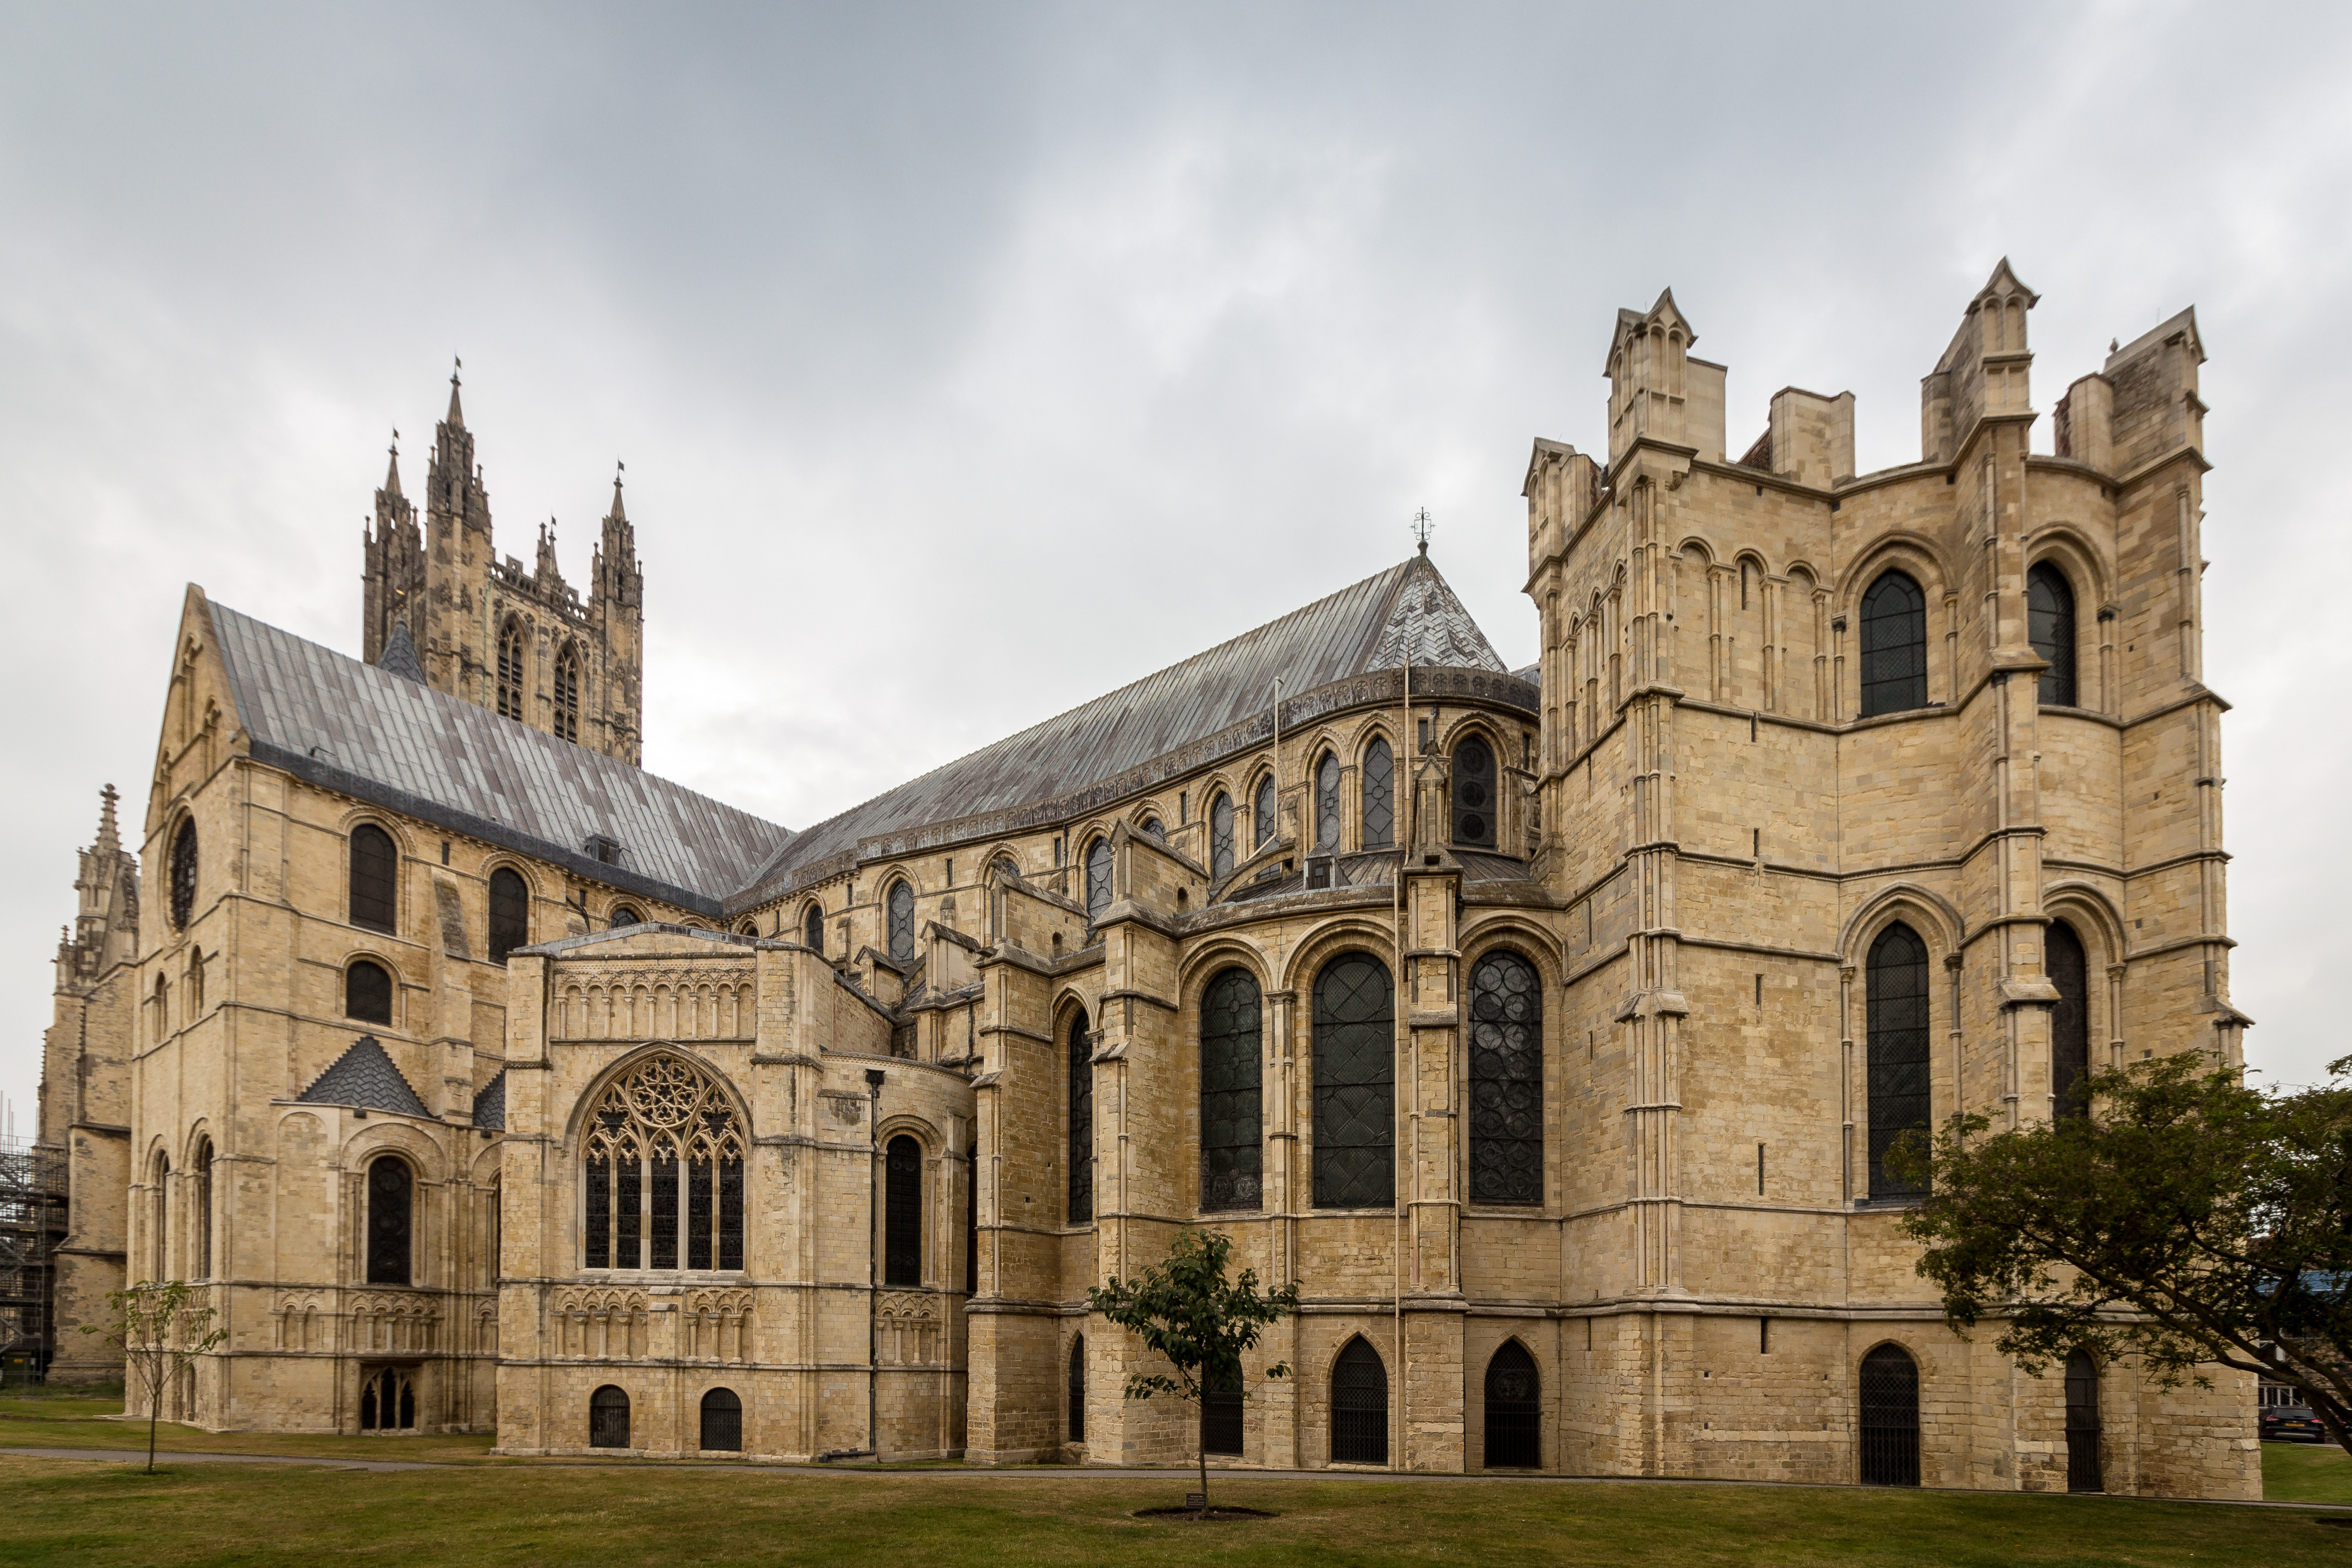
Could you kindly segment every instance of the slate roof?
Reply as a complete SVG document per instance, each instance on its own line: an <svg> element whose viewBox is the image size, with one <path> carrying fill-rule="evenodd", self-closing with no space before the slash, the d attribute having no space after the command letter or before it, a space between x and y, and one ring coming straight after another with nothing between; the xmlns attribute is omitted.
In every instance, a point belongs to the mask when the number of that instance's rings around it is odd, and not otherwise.
<svg viewBox="0 0 2352 1568"><path fill-rule="evenodd" d="M502 1068L475 1098L472 1113L473 1125L478 1129L504 1131L506 1127L506 1102L507 1071Z"/></svg>
<svg viewBox="0 0 2352 1568"><path fill-rule="evenodd" d="M725 894L741 886L793 837L790 830L601 754L295 636L217 604L206 607L254 757L329 788L572 868L586 877L716 916ZM600 863L585 847L592 835L607 835L621 846L618 865Z"/></svg>
<svg viewBox="0 0 2352 1568"><path fill-rule="evenodd" d="M429 1112L381 1045L373 1036L362 1035L297 1099L299 1102L362 1107L418 1117L429 1117Z"/></svg>

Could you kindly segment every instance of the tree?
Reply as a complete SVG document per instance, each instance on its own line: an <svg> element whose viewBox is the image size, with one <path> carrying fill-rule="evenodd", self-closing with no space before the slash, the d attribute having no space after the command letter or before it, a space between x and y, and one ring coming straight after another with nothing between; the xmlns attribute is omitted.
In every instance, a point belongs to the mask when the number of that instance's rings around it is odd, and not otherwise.
<svg viewBox="0 0 2352 1568"><path fill-rule="evenodd" d="M2252 1089L2235 1069L2211 1070L2210 1057L2190 1053L2101 1072L2088 1079L2088 1110L1991 1135L1986 1115L1955 1117L1931 1144L1918 1133L1894 1154L1906 1178L1929 1183L1928 1196L1903 1220L1906 1232L1927 1247L1917 1270L1939 1288L1948 1321L1964 1335L1987 1315L2002 1322L1997 1347L2033 1375L2078 1347L2101 1359L2135 1354L2159 1387L2211 1385L2200 1367L2214 1363L2294 1386L2337 1444L2352 1451L2352 1057L2332 1063L2327 1085L2294 1091Z"/></svg>
<svg viewBox="0 0 2352 1568"><path fill-rule="evenodd" d="M162 1393L169 1381L197 1358L217 1347L226 1337L226 1330L214 1326L215 1308L201 1302L204 1292L184 1281L142 1282L107 1295L110 1321L105 1324L85 1324L79 1331L99 1336L122 1352L127 1364L147 1394L150 1405L150 1440L147 1470L153 1472Z"/></svg>
<svg viewBox="0 0 2352 1568"><path fill-rule="evenodd" d="M1088 1289L1089 1308L1133 1334L1171 1365L1171 1373L1132 1373L1125 1382L1124 1397L1140 1401L1164 1393L1198 1407L1211 1390L1238 1390L1248 1398L1242 1370L1242 1355L1255 1346L1264 1328L1296 1310L1299 1292L1295 1283L1261 1294L1255 1270L1244 1268L1235 1280L1225 1278L1232 1240L1225 1235L1187 1227L1177 1234L1164 1265L1148 1266L1137 1279ZM1195 1421L1203 1518L1208 1489L1205 1449ZM1269 1380L1290 1376L1288 1363L1280 1362L1265 1371Z"/></svg>

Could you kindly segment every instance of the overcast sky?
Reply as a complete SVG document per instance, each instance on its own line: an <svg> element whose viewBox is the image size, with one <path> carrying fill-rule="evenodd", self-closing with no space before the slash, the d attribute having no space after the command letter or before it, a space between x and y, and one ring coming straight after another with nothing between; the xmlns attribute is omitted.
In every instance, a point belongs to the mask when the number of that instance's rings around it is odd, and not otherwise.
<svg viewBox="0 0 2352 1568"><path fill-rule="evenodd" d="M1917 458L1917 384L2001 255L2042 298L2032 320L2039 408L2125 340L2194 303L2208 348L2207 679L2225 696L2234 987L2257 1065L2301 1079L2351 1047L2325 991L2352 850L2341 795L2350 633L2342 478L2352 301L2352 8L2167 5L1790 7L1072 6L129 8L0 4L0 523L10 549L0 782L0 1081L28 1132L55 942L105 781L142 816L183 586L356 654L361 528L397 425L414 495L457 354L503 551L529 559L538 521L557 519L563 570L582 584L618 458L647 582L646 765L793 827L1396 562L1422 505L1438 520L1432 552L1512 665L1535 658L1518 485L1531 437L1601 446L1612 313L1673 287L1706 357L1729 363L1734 451L1782 384L1856 392L1863 469Z"/></svg>

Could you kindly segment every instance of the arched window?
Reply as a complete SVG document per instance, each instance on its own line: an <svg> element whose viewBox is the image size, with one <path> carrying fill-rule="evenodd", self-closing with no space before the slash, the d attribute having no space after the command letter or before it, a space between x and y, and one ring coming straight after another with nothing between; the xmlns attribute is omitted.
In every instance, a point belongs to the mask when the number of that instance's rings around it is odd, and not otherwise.
<svg viewBox="0 0 2352 1568"><path fill-rule="evenodd" d="M1164 844L1166 837L1164 826L1157 816L1147 816L1139 822L1139 831Z"/></svg>
<svg viewBox="0 0 2352 1568"><path fill-rule="evenodd" d="M1202 1452L1213 1455L1240 1456L1245 1452L1244 1395L1238 1370L1223 1373L1204 1367L1202 1376L1203 1388L1200 1412Z"/></svg>
<svg viewBox="0 0 2352 1568"><path fill-rule="evenodd" d="M168 1243L169 1186L171 1169L167 1156L158 1151L152 1163L150 1202L152 1269L150 1279L160 1282L172 1278Z"/></svg>
<svg viewBox="0 0 2352 1568"><path fill-rule="evenodd" d="M698 1446L704 1451L737 1452L742 1449L742 1412L740 1399L732 1390L714 1387L704 1394L700 1403L700 1426Z"/></svg>
<svg viewBox="0 0 2352 1568"><path fill-rule="evenodd" d="M1113 854L1109 839L1103 837L1095 839L1087 849L1085 865L1087 912L1090 924L1099 919L1111 901Z"/></svg>
<svg viewBox="0 0 2352 1568"><path fill-rule="evenodd" d="M1470 1084L1470 1196L1473 1203L1535 1205L1543 1199L1543 1067L1541 986L1533 965L1516 952L1496 952L1480 958L1471 975Z"/></svg>
<svg viewBox="0 0 2352 1568"><path fill-rule="evenodd" d="M172 925L176 930L184 930L193 914L196 890L198 865L198 841L193 817L183 818L174 835L170 853L169 910Z"/></svg>
<svg viewBox="0 0 2352 1568"><path fill-rule="evenodd" d="M1335 1361L1331 1376L1331 1462L1383 1465L1388 1461L1388 1389L1384 1363L1368 1341L1360 1336L1352 1339Z"/></svg>
<svg viewBox="0 0 2352 1568"><path fill-rule="evenodd" d="M1067 1164L1066 1223L1075 1226L1092 1222L1092 1202L1094 1159L1094 1133L1092 1111L1092 1041L1086 1013L1077 1010L1071 1018L1066 1044Z"/></svg>
<svg viewBox="0 0 2352 1568"><path fill-rule="evenodd" d="M1016 881L1022 880L1020 868L1016 860L1010 855L1000 855L992 863L992 868L1000 880Z"/></svg>
<svg viewBox="0 0 2352 1568"><path fill-rule="evenodd" d="M825 947L824 912L820 905L813 903L805 910L803 925L803 940L805 944L822 956Z"/></svg>
<svg viewBox="0 0 2352 1568"><path fill-rule="evenodd" d="M1260 780L1255 792L1254 809L1254 833L1253 852L1262 850L1274 842L1277 835L1277 792L1274 776L1270 773Z"/></svg>
<svg viewBox="0 0 2352 1568"><path fill-rule="evenodd" d="M1915 1360L1898 1346L1884 1343L1864 1356L1860 1372L1860 1479L1864 1485L1916 1486L1920 1484L1918 1371Z"/></svg>
<svg viewBox="0 0 2352 1568"><path fill-rule="evenodd" d="M2102 1426L2099 1395L2099 1371L2089 1352L2077 1349L2068 1355L2065 1370L2066 1442L2069 1491L2096 1493L2104 1490L2101 1458Z"/></svg>
<svg viewBox="0 0 2352 1568"><path fill-rule="evenodd" d="M2051 1015L2053 1113L2057 1116L2085 1115L2089 1110L2083 1085L2090 1071L2090 1051L2086 953L2077 934L2066 921L2053 920L2045 930L2045 973L2060 996Z"/></svg>
<svg viewBox="0 0 2352 1568"><path fill-rule="evenodd" d="M581 700L581 660L576 645L568 643L557 658L554 684L554 732L558 738L576 743L579 740Z"/></svg>
<svg viewBox="0 0 2352 1568"><path fill-rule="evenodd" d="M2038 700L2042 705L2078 706L2074 595L2067 579L2054 564L2044 561L2030 569L2027 584L2029 642L2036 654L2050 662L2039 679Z"/></svg>
<svg viewBox="0 0 2352 1568"><path fill-rule="evenodd" d="M510 868L500 867L492 871L488 886L488 951L491 963L504 964L512 949L529 945L530 891L522 877Z"/></svg>
<svg viewBox="0 0 2352 1568"><path fill-rule="evenodd" d="M1888 571L1878 577L1863 597L1860 618L1860 669L1861 717L1920 709L1927 703L1926 601L1916 581L1901 571Z"/></svg>
<svg viewBox="0 0 2352 1568"><path fill-rule="evenodd" d="M1339 762L1335 754L1326 752L1318 764L1316 773L1316 850L1322 853L1334 853L1339 848L1341 815Z"/></svg>
<svg viewBox="0 0 2352 1568"><path fill-rule="evenodd" d="M1903 1134L1929 1126L1929 1054L1930 995L1926 946L1908 926L1896 922L1882 932L1870 947L1867 963L1868 1196L1906 1196L1923 1190L1886 1169L1885 1155Z"/></svg>
<svg viewBox="0 0 2352 1568"><path fill-rule="evenodd" d="M398 1156L386 1155L376 1158L366 1167L367 1222L366 1283L405 1286L411 1283L414 1202L414 1176L407 1163Z"/></svg>
<svg viewBox="0 0 2352 1568"><path fill-rule="evenodd" d="M1386 966L1368 954L1352 952L1331 962L1317 977L1314 994L1314 1204L1320 1208L1373 1208L1391 1205L1394 1196L1393 1006L1391 980Z"/></svg>
<svg viewBox="0 0 2352 1568"><path fill-rule="evenodd" d="M383 828L370 823L354 826L350 838L350 918L352 924L387 932L395 930L397 854L393 839Z"/></svg>
<svg viewBox="0 0 2352 1568"><path fill-rule="evenodd" d="M1484 1464L1486 1468L1538 1468L1541 1467L1540 1378L1535 1360L1518 1341L1507 1341L1491 1357L1485 1379Z"/></svg>
<svg viewBox="0 0 2352 1568"><path fill-rule="evenodd" d="M414 1376L409 1368L385 1367L364 1374L360 1401L360 1427L362 1431L412 1430L416 1426L416 1404Z"/></svg>
<svg viewBox="0 0 2352 1568"><path fill-rule="evenodd" d="M624 904L614 906L609 921L610 928L617 930L643 923L643 916L635 907Z"/></svg>
<svg viewBox="0 0 2352 1568"><path fill-rule="evenodd" d="M1201 1043L1201 1207L1204 1210L1255 1210L1260 1206L1262 1159L1261 1125L1261 990L1248 971L1233 967L1216 975L1204 990L1202 1005Z"/></svg>
<svg viewBox="0 0 2352 1568"><path fill-rule="evenodd" d="M912 963L915 956L914 897L910 883L901 879L892 885L887 899L887 948L892 962L904 965Z"/></svg>
<svg viewBox="0 0 2352 1568"><path fill-rule="evenodd" d="M885 1163L885 1285L895 1288L919 1288L922 1282L922 1188L923 1157L920 1144L910 1135L894 1137L887 1145Z"/></svg>
<svg viewBox="0 0 2352 1568"><path fill-rule="evenodd" d="M630 1447L631 1404L626 1394L617 1386L607 1384L599 1387L593 1392L590 1407L590 1446L594 1447L625 1449Z"/></svg>
<svg viewBox="0 0 2352 1568"><path fill-rule="evenodd" d="M1453 838L1456 845L1492 847L1496 844L1496 762L1492 749L1483 737L1472 734L1454 749L1453 767Z"/></svg>
<svg viewBox="0 0 2352 1568"><path fill-rule="evenodd" d="M1394 797L1393 760L1391 747L1384 738L1374 738L1364 755L1361 779L1362 847L1367 849L1389 847L1394 837Z"/></svg>
<svg viewBox="0 0 2352 1568"><path fill-rule="evenodd" d="M1221 791L1215 796L1210 808L1212 879L1220 879L1231 876L1236 864L1234 812L1231 797Z"/></svg>
<svg viewBox="0 0 2352 1568"><path fill-rule="evenodd" d="M393 1024L393 984L389 973L378 963L363 959L353 962L346 971L345 1014L351 1019L387 1026Z"/></svg>
<svg viewBox="0 0 2352 1568"><path fill-rule="evenodd" d="M199 1279L210 1279L213 1274L212 1242L212 1217L214 1151L210 1139L200 1140L194 1162L194 1189L191 1216L194 1239L193 1277Z"/></svg>
<svg viewBox="0 0 2352 1568"><path fill-rule="evenodd" d="M587 1268L736 1270L743 1268L745 1139L730 1099L714 1078L687 1059L664 1054L646 1058L607 1086L593 1106L583 1147L583 1265Z"/></svg>
<svg viewBox="0 0 2352 1568"><path fill-rule="evenodd" d="M1073 1336L1067 1362L1066 1383L1066 1441L1072 1443L1084 1442L1086 1436L1086 1373L1085 1342L1082 1335Z"/></svg>
<svg viewBox="0 0 2352 1568"><path fill-rule="evenodd" d="M500 716L521 721L524 716L523 686L523 635L518 620L509 617L501 629L498 640L496 679L496 710Z"/></svg>

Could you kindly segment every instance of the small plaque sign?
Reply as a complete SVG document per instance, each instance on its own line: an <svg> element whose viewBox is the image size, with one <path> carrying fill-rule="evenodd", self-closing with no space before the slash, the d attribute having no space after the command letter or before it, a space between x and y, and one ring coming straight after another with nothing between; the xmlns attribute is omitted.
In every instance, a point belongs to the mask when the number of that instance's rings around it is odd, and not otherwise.
<svg viewBox="0 0 2352 1568"><path fill-rule="evenodd" d="M1184 1507L1197 1513L1204 1511L1207 1506L1207 1494L1203 1492L1189 1492L1185 1494Z"/></svg>

